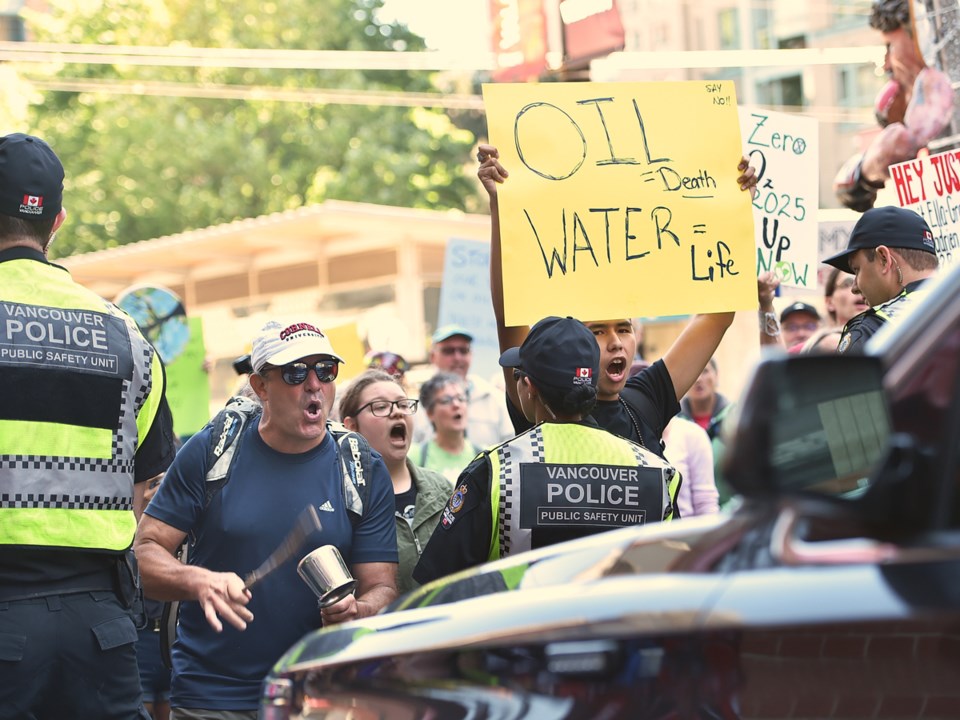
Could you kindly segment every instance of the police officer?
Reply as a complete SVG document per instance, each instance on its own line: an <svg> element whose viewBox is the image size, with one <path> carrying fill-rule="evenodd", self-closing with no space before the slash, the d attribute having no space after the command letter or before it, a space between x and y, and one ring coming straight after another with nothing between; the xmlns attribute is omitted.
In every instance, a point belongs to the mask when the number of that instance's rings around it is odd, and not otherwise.
<svg viewBox="0 0 960 720"><path fill-rule="evenodd" d="M888 206L866 210L851 231L847 249L823 261L832 266L855 276L853 292L862 296L872 307L848 321L844 327L838 347L838 353L862 352L864 344L886 323L893 320L922 296L922 284L937 272L938 264L933 235L926 221L915 212L900 207Z"/></svg>
<svg viewBox="0 0 960 720"><path fill-rule="evenodd" d="M522 410L533 427L509 441L484 451L463 471L413 574L422 583L493 559L614 528L671 519L680 476L665 461L642 446L601 429L589 414L596 400L601 351L590 329L573 318L548 317L535 324L521 346L508 349L499 359L502 367L513 368Z"/></svg>
<svg viewBox="0 0 960 720"><path fill-rule="evenodd" d="M0 139L0 488L0 718L144 718L135 651L137 635L131 610L135 593L135 574L125 560L136 530L135 508L143 495L146 480L164 470L173 456L172 422L164 397L164 379L159 357L131 319L114 306L74 282L65 270L47 261L46 253L54 234L67 216L62 206L63 167L51 148L39 138L14 133Z"/></svg>

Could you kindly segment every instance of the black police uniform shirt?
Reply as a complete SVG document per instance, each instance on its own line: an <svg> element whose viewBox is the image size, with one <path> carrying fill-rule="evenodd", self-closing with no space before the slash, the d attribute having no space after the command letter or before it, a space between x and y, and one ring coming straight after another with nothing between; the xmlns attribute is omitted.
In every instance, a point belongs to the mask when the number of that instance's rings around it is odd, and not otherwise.
<svg viewBox="0 0 960 720"><path fill-rule="evenodd" d="M875 335L888 320L878 315L874 308L870 308L848 321L843 330L837 352L841 354L863 353L866 342ZM909 294L917 290L926 280L918 280L904 285L904 291Z"/></svg>
<svg viewBox="0 0 960 720"><path fill-rule="evenodd" d="M492 531L492 512L489 504L492 467L485 451L476 457L462 472L456 483L454 494L458 493L462 499L455 521L460 532L446 533L442 523L438 524L412 572L413 579L422 584L456 571L487 562ZM443 533L443 543L433 542L439 533Z"/></svg>
<svg viewBox="0 0 960 720"><path fill-rule="evenodd" d="M618 401L598 401L591 415L599 427L640 444L663 458L662 432L672 417L681 410L670 374L662 360L658 360L628 379ZM515 407L507 395L506 402L511 421L517 434L527 431L533 424L524 417L521 410Z"/></svg>

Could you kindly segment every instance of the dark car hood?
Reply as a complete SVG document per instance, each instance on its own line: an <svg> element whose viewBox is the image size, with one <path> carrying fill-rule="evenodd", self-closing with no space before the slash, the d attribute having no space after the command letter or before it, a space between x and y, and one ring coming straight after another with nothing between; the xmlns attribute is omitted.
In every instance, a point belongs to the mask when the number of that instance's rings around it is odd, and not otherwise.
<svg viewBox="0 0 960 720"><path fill-rule="evenodd" d="M313 633L294 646L274 668L273 675L321 669L385 658L397 658L427 653L514 645L537 644L644 635L657 636L687 633L693 630L735 630L747 627L773 627L800 622L838 623L901 618L910 611L906 602L890 588L879 567L864 565L851 567L785 568L733 575L670 573L613 576L572 584L525 589L506 596L474 598L448 604L385 614Z"/></svg>
<svg viewBox="0 0 960 720"><path fill-rule="evenodd" d="M537 603L574 592L591 593L597 580L609 576L660 574L672 572L690 563L695 549L704 544L715 545L711 538L736 533L742 524L736 516L715 515L679 521L620 529L524 553L449 576L423 586L400 598L377 616L317 631L303 638L277 663L276 673L291 669L301 662L349 662L365 655L363 636L377 634L375 646L381 648L386 637L411 637L409 649L422 644L428 625L430 637L448 635L455 644L462 643L474 624L468 620L482 618L494 594L511 593L511 598L530 598L532 614L516 621L516 626L538 627ZM685 587L686 607L701 607ZM705 584L713 585L715 579L708 579ZM515 616L512 601L510 616Z"/></svg>

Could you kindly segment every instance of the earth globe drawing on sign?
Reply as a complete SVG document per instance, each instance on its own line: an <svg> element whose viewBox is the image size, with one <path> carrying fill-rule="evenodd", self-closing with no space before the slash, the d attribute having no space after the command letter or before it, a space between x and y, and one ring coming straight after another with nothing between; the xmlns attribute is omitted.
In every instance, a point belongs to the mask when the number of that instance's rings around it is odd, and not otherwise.
<svg viewBox="0 0 960 720"><path fill-rule="evenodd" d="M157 286L138 286L123 291L117 299L116 304L132 317L145 337L153 344L165 365L176 359L184 350L191 335L183 303L177 295L168 289Z"/></svg>

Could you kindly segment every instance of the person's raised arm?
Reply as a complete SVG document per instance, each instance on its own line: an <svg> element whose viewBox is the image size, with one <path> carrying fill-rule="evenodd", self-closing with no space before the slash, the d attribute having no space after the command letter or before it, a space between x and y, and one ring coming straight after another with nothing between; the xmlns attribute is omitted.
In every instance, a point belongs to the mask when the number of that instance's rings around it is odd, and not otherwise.
<svg viewBox="0 0 960 720"><path fill-rule="evenodd" d="M726 331L734 320L734 312L697 314L665 354L663 360L671 377L678 402L692 386L718 347Z"/></svg>
<svg viewBox="0 0 960 720"><path fill-rule="evenodd" d="M773 345L782 347L779 321L774 309L773 300L776 290L780 283L779 279L773 271L767 271L758 275L758 296L760 333L760 346L768 346Z"/></svg>
<svg viewBox="0 0 960 720"><path fill-rule="evenodd" d="M500 349L501 353L512 347L520 346L529 332L529 326L506 327L505 323L500 228L498 202L498 185L503 183L510 174L499 162L499 154L497 148L491 145L481 144L478 149L477 157L481 164L478 170L478 176L490 199L491 223L490 270L490 286ZM506 391L511 402L517 408L521 407L512 369L503 369Z"/></svg>

